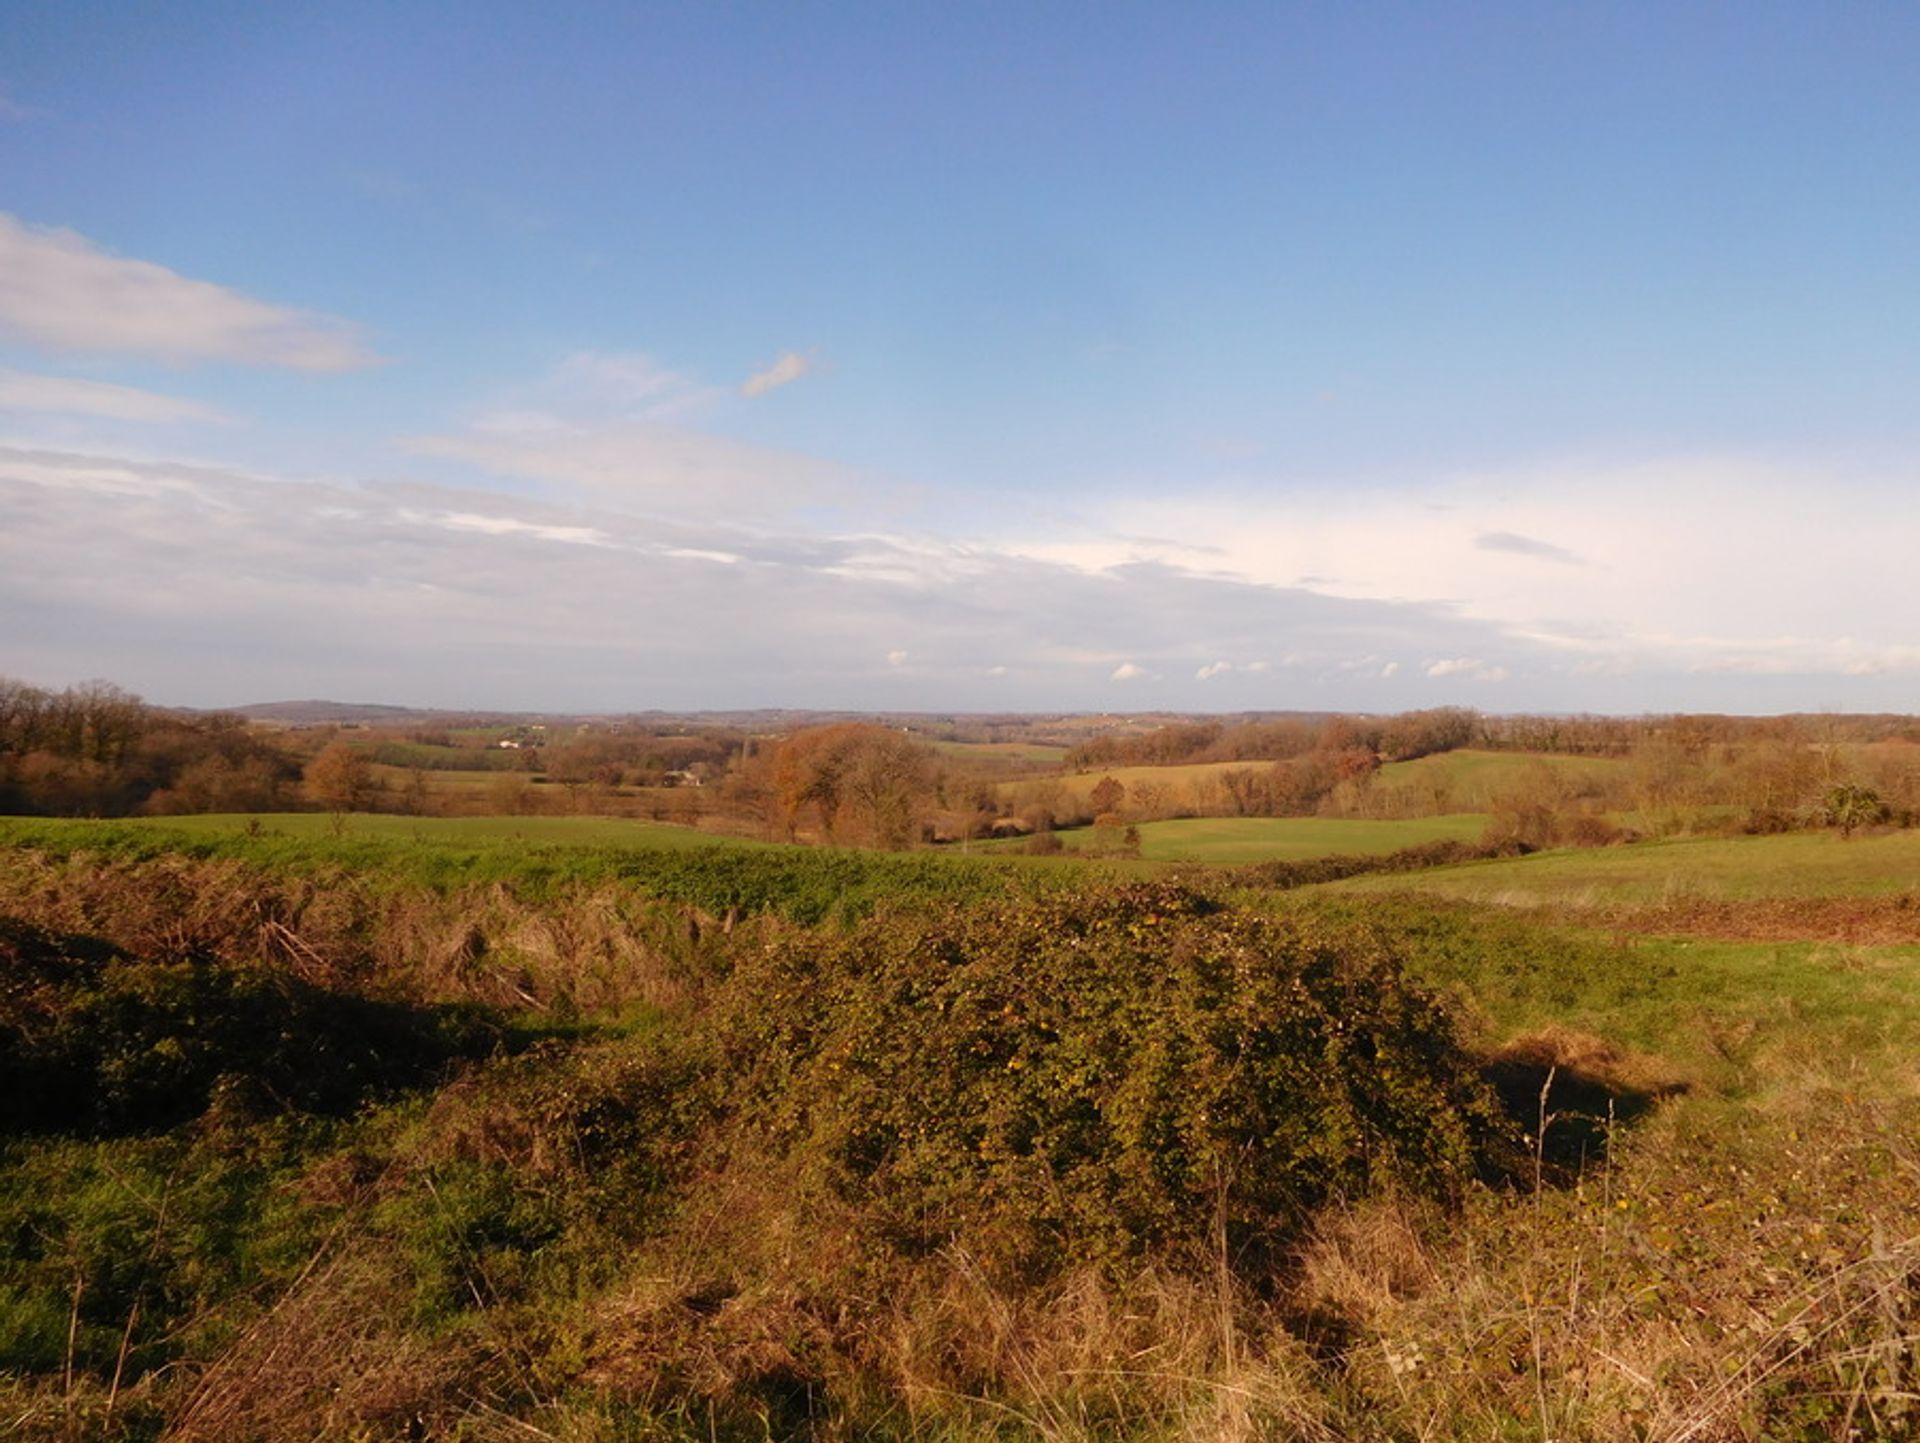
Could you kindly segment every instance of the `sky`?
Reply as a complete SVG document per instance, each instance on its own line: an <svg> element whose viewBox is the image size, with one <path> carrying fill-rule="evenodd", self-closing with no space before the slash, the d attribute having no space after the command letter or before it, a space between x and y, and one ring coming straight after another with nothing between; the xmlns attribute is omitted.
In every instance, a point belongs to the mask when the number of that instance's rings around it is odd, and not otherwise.
<svg viewBox="0 0 1920 1443"><path fill-rule="evenodd" d="M464 708L1026 710L1920 711L1920 9L1866 4L944 5L119 4L15 0L0 9L0 672L47 686L101 676L165 704L216 706L301 696Z"/></svg>

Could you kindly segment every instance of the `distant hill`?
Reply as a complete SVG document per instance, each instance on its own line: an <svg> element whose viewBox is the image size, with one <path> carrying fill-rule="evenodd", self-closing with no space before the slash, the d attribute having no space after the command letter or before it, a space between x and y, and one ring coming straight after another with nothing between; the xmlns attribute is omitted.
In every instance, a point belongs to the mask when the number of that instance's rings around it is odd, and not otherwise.
<svg viewBox="0 0 1920 1443"><path fill-rule="evenodd" d="M757 708L675 711L652 709L617 712L487 711L304 699L264 702L214 709L254 720L296 726L354 725L472 727L528 725L535 722L553 725L623 725L655 730L727 728L763 733L843 721L871 722L937 739L961 741L1044 740L1066 747L1100 734L1142 732L1175 722L1203 720L1225 725L1286 719L1321 723L1331 712L1276 711L1223 714L1144 713L988 713L821 710L798 708Z"/></svg>
<svg viewBox="0 0 1920 1443"><path fill-rule="evenodd" d="M221 710L255 720L283 722L298 725L311 725L366 722L403 723L412 720L423 720L436 714L429 711L401 706L365 703L346 703L314 699L255 703Z"/></svg>

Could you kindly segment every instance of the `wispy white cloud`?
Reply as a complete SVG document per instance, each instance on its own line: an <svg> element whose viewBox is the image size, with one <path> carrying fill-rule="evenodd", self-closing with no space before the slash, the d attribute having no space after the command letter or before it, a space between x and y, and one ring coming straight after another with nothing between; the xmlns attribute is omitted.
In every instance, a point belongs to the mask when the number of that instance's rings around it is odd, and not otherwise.
<svg viewBox="0 0 1920 1443"><path fill-rule="evenodd" d="M210 360L317 371L344 371L375 364L379 359L366 349L355 327L345 321L263 302L210 282L190 279L155 263L115 256L72 231L30 225L0 213L0 334L54 351L140 355L180 361Z"/></svg>
<svg viewBox="0 0 1920 1443"><path fill-rule="evenodd" d="M785 510L836 499L850 491L851 475L842 467L806 456L756 446L688 428L645 422L592 426L528 420L521 426L476 428L464 434L414 437L400 443L410 453L459 460L493 473L545 482L558 496L577 495L596 504L647 511L741 507Z"/></svg>
<svg viewBox="0 0 1920 1443"><path fill-rule="evenodd" d="M724 396L722 389L706 385L644 353L614 353L585 351L566 356L530 394L545 403L550 412L575 423L601 418L662 421L679 419L706 409Z"/></svg>
<svg viewBox="0 0 1920 1443"><path fill-rule="evenodd" d="M1265 660L1256 660L1240 663L1218 660L1201 667L1195 672L1195 679L1202 682L1233 673L1254 676L1265 674L1272 670L1272 662Z"/></svg>
<svg viewBox="0 0 1920 1443"><path fill-rule="evenodd" d="M1249 695L1254 704L1382 704L1378 695L1347 691L1337 664L1364 636L1441 656L1499 656L1517 668L1541 652L1515 653L1493 630L1428 609L1332 599L1145 563L1101 575L934 536L827 530L757 508L713 505L709 494L649 516L578 497L540 500L471 487L307 482L191 465L0 446L0 671L51 681L106 674L164 700L236 703L260 692L357 694L446 704L551 706L758 705L969 707L984 679L995 678L995 706L1046 708L1096 705L1107 683L1126 684L1131 705L1172 706L1191 696L1193 670L1217 657L1253 656L1280 636L1289 644L1286 690ZM1410 685L1405 705L1429 700Z"/></svg>
<svg viewBox="0 0 1920 1443"><path fill-rule="evenodd" d="M1482 532L1473 542L1476 549L1525 556L1566 565L1584 565L1584 561L1579 555L1565 548L1538 539L1507 531Z"/></svg>
<svg viewBox="0 0 1920 1443"><path fill-rule="evenodd" d="M476 532L491 536L527 536L551 542L574 545L607 546L614 544L606 532L594 527L558 525L528 521L520 518L463 511L424 511L402 507L395 514L399 520L456 531Z"/></svg>
<svg viewBox="0 0 1920 1443"><path fill-rule="evenodd" d="M1480 682L1501 682L1509 679L1512 673L1504 666L1487 662L1479 658L1460 657L1437 660L1426 666L1423 673L1430 679L1440 679L1458 677ZM1381 675L1393 674L1383 669Z"/></svg>
<svg viewBox="0 0 1920 1443"><path fill-rule="evenodd" d="M689 503L639 506L620 487L553 487L538 498L479 487L318 483L159 461L0 446L0 669L49 681L106 674L170 700L245 701L235 690L331 692L453 704L583 706L790 704L830 706L969 707L992 677L995 707L1096 707L1112 685L1135 707L1192 706L1200 678L1250 706L1398 709L1458 700L1532 709L1765 709L1822 702L1909 707L1920 649L1910 637L1860 628L1641 629L1630 634L1593 622L1532 630L1467 614L1460 604L1335 596L1295 585L1224 576L1209 553L1189 565L1127 558L1101 569L1031 556L1016 548L871 527L851 531L758 504L725 504L685 474L652 495ZM766 482L756 465L738 496ZM1590 576L1583 567L1562 573L1570 587Z"/></svg>
<svg viewBox="0 0 1920 1443"><path fill-rule="evenodd" d="M1347 599L1407 602L1495 627L1502 643L1469 651L1425 651L1429 659L1479 658L1483 666L1447 672L1428 680L1487 681L1498 667L1520 677L1511 648L1560 653L1553 665L1566 675L1622 680L1579 693L1574 705L1643 705L1628 677L1658 675L1881 675L1861 668L1897 666L1908 632L1912 537L1920 534L1920 493L1909 468L1685 457L1658 461L1564 464L1385 488L1324 485L1108 502L1092 524L1002 537L1008 550L1101 574L1141 560L1143 534L1162 538L1154 556L1167 563ZM1578 551L1542 538L1578 538ZM1763 705L1789 704L1786 697L1767 694ZM1424 675L1426 661L1399 676Z"/></svg>
<svg viewBox="0 0 1920 1443"><path fill-rule="evenodd" d="M595 505L628 507L650 512L685 506L789 509L836 501L851 494L855 478L845 467L797 453L743 443L704 428L732 395L645 354L584 351L568 356L536 381L503 390L473 414L461 431L404 438L397 444L411 453L463 461L495 474L542 481L556 494L590 498Z"/></svg>
<svg viewBox="0 0 1920 1443"><path fill-rule="evenodd" d="M0 410L55 413L140 422L224 422L230 419L218 410L195 401L111 383L0 369Z"/></svg>
<svg viewBox="0 0 1920 1443"><path fill-rule="evenodd" d="M799 380L812 372L815 366L811 356L790 351L783 354L768 367L749 376L739 387L740 395L749 398L758 397Z"/></svg>

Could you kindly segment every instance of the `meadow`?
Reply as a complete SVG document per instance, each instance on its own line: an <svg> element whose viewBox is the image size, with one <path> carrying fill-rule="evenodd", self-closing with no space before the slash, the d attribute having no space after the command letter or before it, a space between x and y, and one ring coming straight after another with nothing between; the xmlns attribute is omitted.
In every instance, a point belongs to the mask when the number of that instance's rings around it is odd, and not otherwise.
<svg viewBox="0 0 1920 1443"><path fill-rule="evenodd" d="M1768 836L1700 837L1655 840L1607 848L1560 850L1513 860L1495 860L1432 872L1420 878L1419 888L1434 895L1511 906L1557 906L1574 908L1795 898L1896 898L1920 895L1920 832L1890 829L1858 833L1849 838L1829 829ZM1356 890L1404 889L1406 883L1374 878L1340 884Z"/></svg>
<svg viewBox="0 0 1920 1443"><path fill-rule="evenodd" d="M1481 814L1457 814L1393 821L1335 818L1185 818L1139 824L1140 856L1145 860L1226 864L1300 860L1331 855L1379 855L1438 841L1475 842L1484 832L1488 818Z"/></svg>
<svg viewBox="0 0 1920 1443"><path fill-rule="evenodd" d="M1448 806L1463 811L1484 811L1497 796L1527 783L1534 774L1543 773L1571 786L1606 786L1620 779L1626 763L1616 758L1462 748L1406 761L1386 763L1377 772L1374 783L1384 789L1399 789L1442 797Z"/></svg>
<svg viewBox="0 0 1920 1443"><path fill-rule="evenodd" d="M1222 1440L1765 1440L1912 1437L1920 1361L1920 934L1906 921L1920 849L1904 830L1660 841L1438 866L1313 886L1271 884L1257 864L1477 838L1484 820L1194 819L1141 825L1141 863L748 845L679 828L592 818L423 819L307 816L108 823L0 822L0 1096L14 1100L0 1148L0 1413L15 1436L51 1439L390 1437L743 1440ZM1834 909L1871 909L1878 932L1848 933Z"/></svg>
<svg viewBox="0 0 1920 1443"><path fill-rule="evenodd" d="M939 755L959 759L1029 763L1037 766L1061 764L1070 750L1065 746L1040 742L974 742L943 740L933 740L929 744Z"/></svg>
<svg viewBox="0 0 1920 1443"><path fill-rule="evenodd" d="M593 815L533 816L414 817L386 814L275 813L271 814L205 814L153 819L127 818L116 824L135 829L147 828L193 836L249 835L309 840L346 839L412 842L430 846L522 849L529 847L629 847L673 850L714 846L765 846L770 844L681 825Z"/></svg>
<svg viewBox="0 0 1920 1443"><path fill-rule="evenodd" d="M1062 788L1065 794L1078 802L1086 802L1093 790L1104 778L1111 777L1131 791L1142 784L1166 789L1170 792L1184 792L1196 784L1215 780L1224 772L1267 766L1271 763L1207 762L1148 766L1125 766L1076 772L1063 771L1046 779ZM1012 781L999 784L1003 791L1021 786L1022 782Z"/></svg>

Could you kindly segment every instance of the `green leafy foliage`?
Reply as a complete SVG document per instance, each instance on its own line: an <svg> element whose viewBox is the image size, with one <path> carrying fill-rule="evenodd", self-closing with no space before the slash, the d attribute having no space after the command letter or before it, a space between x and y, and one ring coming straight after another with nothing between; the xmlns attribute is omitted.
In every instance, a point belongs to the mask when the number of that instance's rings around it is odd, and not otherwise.
<svg viewBox="0 0 1920 1443"><path fill-rule="evenodd" d="M129 956L92 939L63 937L6 917L0 920L0 1135L28 1131L103 1134L171 1127L201 1114L215 1098L246 1111L349 1112L371 1093L430 1080L455 1056L480 1054L492 1047L498 1032L474 1008L423 1008L328 991L278 971L229 967L199 956L150 960Z"/></svg>
<svg viewBox="0 0 1920 1443"><path fill-rule="evenodd" d="M1185 888L1147 884L1018 905L893 914L843 938L783 942L741 964L723 1031L744 1106L790 1148L814 1160L829 1188L873 1207L897 1247L924 1251L952 1240L1016 1270L1044 1272L1088 1256L1115 1261L1219 1249L1253 1264L1288 1244L1307 1212L1328 1197L1388 1187L1445 1195L1498 1158L1511 1139L1435 997L1406 980L1393 956L1362 932L1292 924L1230 908Z"/></svg>

